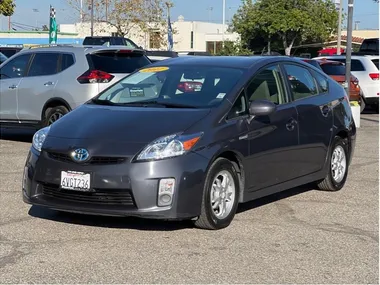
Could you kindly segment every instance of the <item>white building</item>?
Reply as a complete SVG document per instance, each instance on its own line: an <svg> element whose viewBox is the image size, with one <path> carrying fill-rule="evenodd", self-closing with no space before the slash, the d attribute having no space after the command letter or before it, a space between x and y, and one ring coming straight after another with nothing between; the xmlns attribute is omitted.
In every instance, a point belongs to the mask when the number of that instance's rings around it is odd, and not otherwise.
<svg viewBox="0 0 380 285"><path fill-rule="evenodd" d="M235 41L240 39L239 35L235 33L232 34L227 32L227 25L213 23L193 21L185 21L183 16L179 16L177 21L171 23L174 31L173 39L174 43L173 51L174 50L178 52L193 51L208 51L215 54L222 46L223 38L226 41ZM161 31L153 28L149 32L145 32L138 29L131 29L128 33L127 37L134 41L137 44L147 49L166 49L167 45L161 47L155 39L159 33L166 38L166 29ZM83 23L69 24L60 24L60 32L63 33L77 34L77 38L81 41L87 36L91 36L91 25L88 21ZM105 23L95 22L94 25L94 36L113 35L116 33L116 28ZM223 27L225 32L224 37L223 34Z"/></svg>

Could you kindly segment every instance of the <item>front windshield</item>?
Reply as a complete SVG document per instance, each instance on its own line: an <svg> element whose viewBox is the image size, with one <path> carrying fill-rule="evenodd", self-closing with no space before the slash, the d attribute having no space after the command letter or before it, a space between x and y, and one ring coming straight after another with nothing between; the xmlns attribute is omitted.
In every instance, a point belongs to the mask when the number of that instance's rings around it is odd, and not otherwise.
<svg viewBox="0 0 380 285"><path fill-rule="evenodd" d="M99 104L101 99L110 104L130 104L155 102L161 104L174 104L192 107L209 107L214 106L220 103L228 92L230 92L243 74L243 70L239 69L224 67L202 66L194 66L185 65L181 66L161 66L145 68L131 75L126 77L102 93L96 98Z"/></svg>

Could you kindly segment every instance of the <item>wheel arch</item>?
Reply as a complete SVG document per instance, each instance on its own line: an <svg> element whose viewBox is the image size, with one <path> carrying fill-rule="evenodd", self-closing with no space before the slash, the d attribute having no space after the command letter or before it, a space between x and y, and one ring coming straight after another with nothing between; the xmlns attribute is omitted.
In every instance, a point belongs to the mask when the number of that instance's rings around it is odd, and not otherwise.
<svg viewBox="0 0 380 285"><path fill-rule="evenodd" d="M45 118L46 112L49 108L57 107L58 106L62 106L66 107L70 112L72 109L70 105L67 101L63 99L58 97L53 97L55 98L50 98L44 105L42 109L41 117L41 121L43 121L47 118Z"/></svg>
<svg viewBox="0 0 380 285"><path fill-rule="evenodd" d="M244 192L245 188L245 171L243 161L243 155L235 151L231 150L223 150L217 153L216 153L210 161L209 165L208 165L206 173L208 173L209 170L212 164L219 158L224 158L230 161L233 165L238 176L239 182L239 202L243 201Z"/></svg>

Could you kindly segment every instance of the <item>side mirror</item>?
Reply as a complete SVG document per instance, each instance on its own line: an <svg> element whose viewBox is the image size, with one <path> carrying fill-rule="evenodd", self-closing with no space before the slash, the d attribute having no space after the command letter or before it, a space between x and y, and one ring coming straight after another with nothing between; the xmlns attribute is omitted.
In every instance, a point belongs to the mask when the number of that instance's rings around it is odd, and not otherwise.
<svg viewBox="0 0 380 285"><path fill-rule="evenodd" d="M273 102L266 100L255 100L250 103L249 110L250 115L255 116L266 116L271 114L276 111L276 106Z"/></svg>

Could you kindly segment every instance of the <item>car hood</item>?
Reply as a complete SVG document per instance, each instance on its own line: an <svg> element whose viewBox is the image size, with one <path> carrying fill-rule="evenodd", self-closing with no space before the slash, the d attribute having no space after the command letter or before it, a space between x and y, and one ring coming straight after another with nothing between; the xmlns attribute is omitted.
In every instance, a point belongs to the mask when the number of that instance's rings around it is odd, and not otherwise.
<svg viewBox="0 0 380 285"><path fill-rule="evenodd" d="M186 109L164 108L156 108L104 106L84 104L63 117L53 124L49 132L48 137L67 139L106 141L134 143L149 143L159 137L184 131L203 118L210 112L210 109Z"/></svg>

